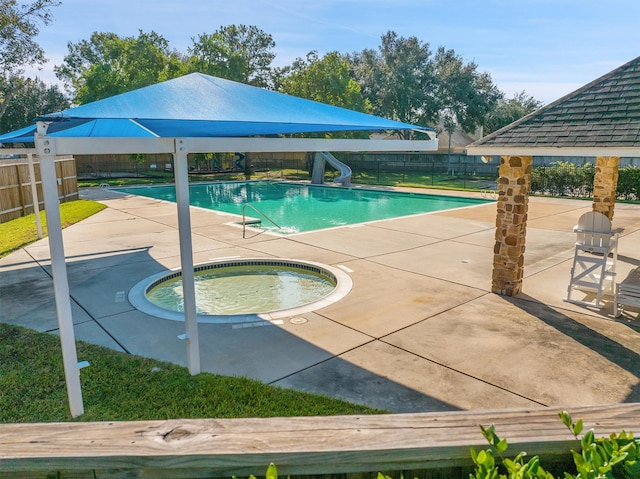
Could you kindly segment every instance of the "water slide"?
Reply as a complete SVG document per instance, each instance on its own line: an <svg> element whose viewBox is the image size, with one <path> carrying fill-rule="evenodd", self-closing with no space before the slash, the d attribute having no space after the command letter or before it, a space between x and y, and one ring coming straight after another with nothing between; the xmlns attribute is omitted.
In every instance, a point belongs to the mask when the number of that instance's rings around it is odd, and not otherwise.
<svg viewBox="0 0 640 479"><path fill-rule="evenodd" d="M352 171L350 167L336 159L333 155L328 152L317 152L314 159L311 184L323 184L324 182L325 163L329 163L334 168L339 171L340 175L332 181L336 183L340 183L344 186L351 186L350 180L351 180Z"/></svg>

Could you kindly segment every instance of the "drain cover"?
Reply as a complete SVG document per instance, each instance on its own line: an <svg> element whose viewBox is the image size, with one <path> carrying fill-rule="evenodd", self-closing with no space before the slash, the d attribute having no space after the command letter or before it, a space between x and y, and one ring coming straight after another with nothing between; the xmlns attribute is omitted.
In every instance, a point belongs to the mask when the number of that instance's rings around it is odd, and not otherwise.
<svg viewBox="0 0 640 479"><path fill-rule="evenodd" d="M306 318L302 317L295 317L290 319L290 323L295 324L303 324L308 322L308 320Z"/></svg>

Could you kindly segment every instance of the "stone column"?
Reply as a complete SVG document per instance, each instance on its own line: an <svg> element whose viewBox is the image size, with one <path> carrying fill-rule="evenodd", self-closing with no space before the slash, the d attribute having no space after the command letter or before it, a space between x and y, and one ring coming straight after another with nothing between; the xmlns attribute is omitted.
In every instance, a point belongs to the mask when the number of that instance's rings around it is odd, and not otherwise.
<svg viewBox="0 0 640 479"><path fill-rule="evenodd" d="M492 282L492 292L503 295L514 296L520 292L522 285L526 229L529 195L531 184L531 173L533 157L529 156L502 156L499 172L498 197Z"/></svg>
<svg viewBox="0 0 640 479"><path fill-rule="evenodd" d="M595 170L592 211L604 213L610 220L613 220L619 169L619 157L597 157Z"/></svg>

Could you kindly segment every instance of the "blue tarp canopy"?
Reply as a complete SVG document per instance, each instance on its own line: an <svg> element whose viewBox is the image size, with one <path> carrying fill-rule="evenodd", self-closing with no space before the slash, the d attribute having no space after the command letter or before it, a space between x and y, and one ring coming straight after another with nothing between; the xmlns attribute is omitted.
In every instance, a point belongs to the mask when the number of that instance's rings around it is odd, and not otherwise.
<svg viewBox="0 0 640 479"><path fill-rule="evenodd" d="M54 137L232 137L339 131L414 130L434 132L434 130L378 117L198 73L188 75L59 112L44 115L36 120L51 122L46 135ZM12 143L33 141L34 126L0 136L0 142Z"/></svg>

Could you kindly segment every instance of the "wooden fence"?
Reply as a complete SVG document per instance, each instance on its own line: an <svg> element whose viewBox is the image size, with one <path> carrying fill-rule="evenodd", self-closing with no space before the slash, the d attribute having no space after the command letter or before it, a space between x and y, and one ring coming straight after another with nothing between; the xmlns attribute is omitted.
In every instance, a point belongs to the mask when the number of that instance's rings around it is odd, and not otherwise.
<svg viewBox="0 0 640 479"><path fill-rule="evenodd" d="M0 223L8 221L34 212L34 202L32 194L31 183L27 159L6 159L0 160ZM55 160L56 174L58 182L58 195L60 202L78 199L78 191L75 161L73 157L60 157ZM39 159L34 156L34 168L37 194L40 210L44 210L44 205L41 180Z"/></svg>
<svg viewBox="0 0 640 479"><path fill-rule="evenodd" d="M158 478L245 477L250 474L263 476L269 463L275 463L280 477L291 475L322 475L328 478L360 479L375 478L376 472L385 472L398 479L402 471L407 478L467 478L472 464L468 447L485 450L488 446L478 426L495 424L496 433L509 441L508 458L526 450L528 457L540 454L543 467L551 462L562 467L572 463L570 449L579 450L580 444L559 420L560 408L536 408L532 409L475 412L469 411L434 413L357 416L230 419L186 419L165 421L7 424L0 424L0 475L3 479L56 477L111 478L149 477ZM582 418L586 431L593 428L597 438L624 430L637 436L640 432L640 403L568 408L575 421Z"/></svg>

